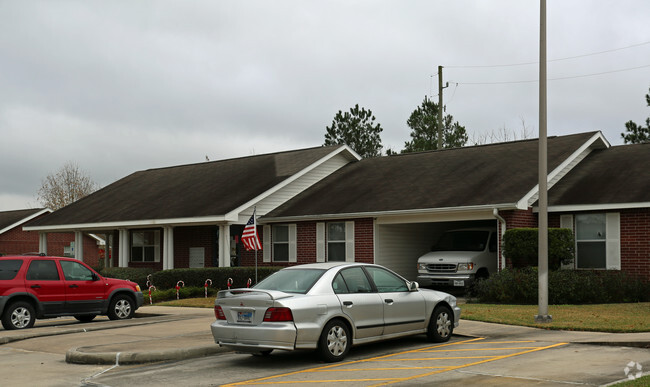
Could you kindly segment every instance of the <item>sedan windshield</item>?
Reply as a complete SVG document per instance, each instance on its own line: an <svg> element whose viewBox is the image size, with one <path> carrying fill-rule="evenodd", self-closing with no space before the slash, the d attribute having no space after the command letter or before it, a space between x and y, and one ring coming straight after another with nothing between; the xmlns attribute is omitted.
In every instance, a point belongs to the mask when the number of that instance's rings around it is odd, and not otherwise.
<svg viewBox="0 0 650 387"><path fill-rule="evenodd" d="M446 232L436 244L433 248L433 251L483 251L487 244L487 240L489 235L489 231L469 230L461 231Z"/></svg>
<svg viewBox="0 0 650 387"><path fill-rule="evenodd" d="M275 290L292 293L306 294L325 271L320 269L292 269L288 270L281 270L269 276L254 286L255 289Z"/></svg>

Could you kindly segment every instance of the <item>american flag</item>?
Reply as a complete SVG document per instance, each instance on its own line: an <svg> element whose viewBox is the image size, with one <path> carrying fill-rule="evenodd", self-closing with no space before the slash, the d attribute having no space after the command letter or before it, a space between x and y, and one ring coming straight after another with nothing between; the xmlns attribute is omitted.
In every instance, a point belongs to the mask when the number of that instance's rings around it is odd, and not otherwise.
<svg viewBox="0 0 650 387"><path fill-rule="evenodd" d="M247 250L263 250L258 236L255 217L255 210L253 214L247 223L243 231L242 235L241 240Z"/></svg>

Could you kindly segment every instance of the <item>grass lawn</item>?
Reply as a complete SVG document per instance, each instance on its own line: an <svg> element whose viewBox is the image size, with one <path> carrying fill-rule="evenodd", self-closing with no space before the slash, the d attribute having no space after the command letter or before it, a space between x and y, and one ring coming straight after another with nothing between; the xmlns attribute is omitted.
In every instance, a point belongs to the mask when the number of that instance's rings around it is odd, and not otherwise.
<svg viewBox="0 0 650 387"><path fill-rule="evenodd" d="M546 329L615 332L650 332L650 303L608 304L586 305L549 305L549 312L554 320L548 324L535 324L534 317L538 311L538 305L511 305L489 304L466 303L460 305L462 311L461 318L463 319L524 326L536 327ZM206 298L191 298L161 302L154 305L210 308L214 307L214 297Z"/></svg>
<svg viewBox="0 0 650 387"><path fill-rule="evenodd" d="M615 332L650 332L650 303L608 304L584 305L549 305L549 313L552 317L552 323L538 324L534 322L534 317L538 312L538 305L511 305L466 303L460 305L462 310L461 319L525 326L536 327L546 329Z"/></svg>

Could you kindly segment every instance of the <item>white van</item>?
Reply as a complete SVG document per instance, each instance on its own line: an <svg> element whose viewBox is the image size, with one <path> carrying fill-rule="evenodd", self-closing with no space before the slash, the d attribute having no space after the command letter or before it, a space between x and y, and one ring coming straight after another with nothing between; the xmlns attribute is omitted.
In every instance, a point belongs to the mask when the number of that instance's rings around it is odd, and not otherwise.
<svg viewBox="0 0 650 387"><path fill-rule="evenodd" d="M444 286L469 287L476 278L486 278L497 271L497 254L498 236L495 228L469 228L465 229L452 230L445 232L433 247L432 251L418 258L418 275L417 280L421 286Z"/></svg>

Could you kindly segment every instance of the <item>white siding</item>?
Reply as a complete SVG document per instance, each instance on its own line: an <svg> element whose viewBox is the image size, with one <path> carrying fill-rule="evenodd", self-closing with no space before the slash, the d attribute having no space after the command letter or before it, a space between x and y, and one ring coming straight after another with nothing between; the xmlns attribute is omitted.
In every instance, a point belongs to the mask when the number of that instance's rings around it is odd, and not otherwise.
<svg viewBox="0 0 650 387"><path fill-rule="evenodd" d="M420 224L394 224L376 225L376 240L375 263L385 266L405 277L409 280L416 280L417 274L417 259L422 255L429 251L439 234L442 230L442 226L430 223L422 223Z"/></svg>
<svg viewBox="0 0 650 387"><path fill-rule="evenodd" d="M257 213L261 216L269 212L297 195L343 166L350 162L344 156L339 154L310 171L272 194L256 203ZM252 211L252 207L249 211L242 211L242 214L249 214L247 215L241 215L248 220Z"/></svg>

